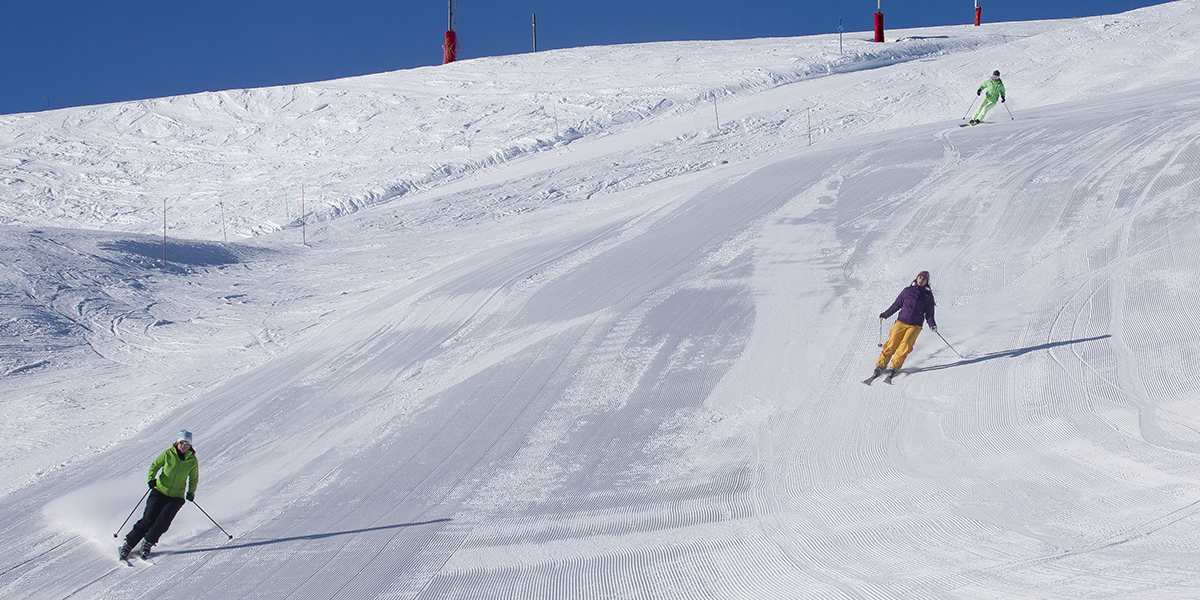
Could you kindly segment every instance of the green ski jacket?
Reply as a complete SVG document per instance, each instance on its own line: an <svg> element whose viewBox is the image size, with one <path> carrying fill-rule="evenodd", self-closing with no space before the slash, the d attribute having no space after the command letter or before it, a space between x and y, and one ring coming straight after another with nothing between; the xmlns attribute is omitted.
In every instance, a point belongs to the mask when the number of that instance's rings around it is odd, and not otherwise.
<svg viewBox="0 0 1200 600"><path fill-rule="evenodd" d="M148 477L148 481L152 480L156 481L155 488L164 495L176 498L184 498L187 490L187 483L190 478L190 491L194 495L198 485L198 462L194 449L190 448L185 456L181 457L173 444L157 456L150 466Z"/></svg>
<svg viewBox="0 0 1200 600"><path fill-rule="evenodd" d="M1003 98L1006 96L1003 82L998 78L989 78L980 85L977 91L981 91L985 92L988 100L995 102L997 98Z"/></svg>

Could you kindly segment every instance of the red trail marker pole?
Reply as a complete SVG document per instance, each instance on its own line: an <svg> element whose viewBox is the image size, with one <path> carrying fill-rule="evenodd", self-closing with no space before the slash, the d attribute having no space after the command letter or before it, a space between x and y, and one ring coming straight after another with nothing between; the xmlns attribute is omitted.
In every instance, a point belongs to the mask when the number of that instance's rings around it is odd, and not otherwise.
<svg viewBox="0 0 1200 600"><path fill-rule="evenodd" d="M974 25L977 27L981 25L981 20L982 8L979 0L975 0L974 17Z"/></svg>
<svg viewBox="0 0 1200 600"><path fill-rule="evenodd" d="M877 10L874 14L874 41L880 43L884 42L884 16L881 7L881 0L877 0Z"/></svg>
<svg viewBox="0 0 1200 600"><path fill-rule="evenodd" d="M448 28L444 35L443 56L443 64L448 64L456 60L457 46L457 38L453 23L453 0L448 0Z"/></svg>

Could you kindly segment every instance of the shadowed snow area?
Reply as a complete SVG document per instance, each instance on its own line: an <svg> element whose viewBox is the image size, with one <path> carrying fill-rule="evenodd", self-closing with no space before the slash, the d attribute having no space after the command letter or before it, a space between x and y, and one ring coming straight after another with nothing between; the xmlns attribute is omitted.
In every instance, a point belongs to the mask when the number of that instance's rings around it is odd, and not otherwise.
<svg viewBox="0 0 1200 600"><path fill-rule="evenodd" d="M585 49L491 59L334 82L2 117L5 207L0 274L0 543L0 596L7 598L286 598L1194 598L1200 586L1200 384L1191 374L1200 346L1190 329L1200 294L1200 79L1178 66L1200 49L1200 13L1183 1L1107 18L894 32L905 40L829 57L829 37ZM196 500L235 537L230 541L194 506L185 506L149 564L116 562L114 532L145 490L145 469L178 428L193 430L203 476ZM166 264L153 234L155 205L193 180L179 165L219 176L227 207L246 209L239 231L264 233L247 243L170 239ZM878 351L879 314L920 269L931 270L941 335L925 330L895 384L861 385ZM306 178L338 189L318 225L273 233L255 200ZM61 150L76 144L140 174L46 218L62 230L23 215L108 167L72 165ZM555 93L604 109L600 117L556 137L521 82L539 79L538 64L564 74ZM958 127L972 90L994 68L1005 70L1009 101L978 127ZM485 105L491 159L436 148ZM423 87L426 131L359 112ZM204 240L221 239L199 206L176 226ZM324 132L353 152L296 161ZM780 52L826 52L780 75ZM457 84L463 104L436 116L425 112ZM137 151L107 136L163 136ZM805 112L811 106L823 124L809 148ZM622 102L621 94L655 81L667 87ZM256 110L272 126L256 131L237 124ZM147 116L150 110L191 110L191 121ZM704 94L721 87L719 129ZM691 69L707 77L693 88L678 83ZM12 183L35 171L52 186ZM441 173L425 179L401 154ZM256 152L266 142L297 154ZM149 198L120 208L136 188Z"/></svg>
<svg viewBox="0 0 1200 600"><path fill-rule="evenodd" d="M220 244L188 241L163 244L158 241L118 240L101 245L102 249L118 252L151 260L160 259L170 263L199 267L228 265L238 262L238 256Z"/></svg>

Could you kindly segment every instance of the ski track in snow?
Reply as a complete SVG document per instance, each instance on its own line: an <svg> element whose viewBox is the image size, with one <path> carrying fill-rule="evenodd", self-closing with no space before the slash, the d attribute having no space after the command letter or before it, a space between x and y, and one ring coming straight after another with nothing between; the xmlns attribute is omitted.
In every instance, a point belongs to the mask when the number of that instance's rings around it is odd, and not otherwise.
<svg viewBox="0 0 1200 600"><path fill-rule="evenodd" d="M174 240L170 268L159 268L155 236L54 227L125 223L114 215L66 207L53 224L21 220L0 230L2 441L0 539L14 552L0 566L0 597L152 599L185 590L196 598L1192 598L1200 585L1200 417L1190 365L1200 353L1190 326L1200 293L1200 170L1200 80L1169 73L1200 47L1194 3L1174 3L1118 16L984 28L995 32L837 63L841 74L811 80L817 61L729 82L657 88L619 111L608 93L577 99L609 115L572 133L570 145L518 142L485 169L453 168L405 201L353 212L375 200L332 206L306 247L289 231L245 244ZM538 60L565 70L589 57L620 64L647 46L507 57L343 81L7 117L0 163L11 180L35 171L59 191L76 186L63 149L112 157L128 150L96 131L116 130L169 140L124 164L170 184L178 165L161 156L192 152L204 164L249 162L264 102L360 144L338 161L293 162L308 178L341 163L345 195L408 167L375 168L363 157L385 142L369 125L387 117L347 98L355 91L388 103L387 85L493 87L482 104L455 107L466 125L443 119L416 137L431 142L455 127L477 128L495 142L544 125L526 97L501 101ZM197 499L237 537L228 541L189 506L162 540L153 566L119 566L112 532L143 485L144 466L181 425L195 431L204 480ZM862 386L877 351L877 313L920 268L932 270L941 330L965 358L925 331L894 386ZM944 89L967 87L995 51L1023 53L1008 84L1019 120L998 108L983 127L959 129ZM812 148L799 147L801 107L845 117ZM711 44L751 66L793 39ZM727 85L721 129L708 129L703 94ZM27 163L16 131L30 132L57 166ZM249 169L243 189L282 189L264 174L285 152ZM652 62L631 71L623 92L663 76ZM312 131L268 121L275 145ZM195 115L231 119L225 128L193 132ZM6 178L6 201L40 203ZM597 84L582 74L563 92L582 95ZM418 144L398 151L452 164ZM884 88L894 103L863 116ZM212 221L179 225L211 238ZM90 170L84 180L129 191ZM205 108L188 118L167 110L180 105ZM63 133L45 133L50 119L66 119ZM265 217L242 230L269 231Z"/></svg>

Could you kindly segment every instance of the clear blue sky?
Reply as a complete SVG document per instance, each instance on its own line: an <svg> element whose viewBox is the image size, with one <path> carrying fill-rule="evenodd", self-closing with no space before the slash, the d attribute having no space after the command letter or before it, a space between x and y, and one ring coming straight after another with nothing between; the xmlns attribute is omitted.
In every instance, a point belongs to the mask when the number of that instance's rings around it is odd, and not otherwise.
<svg viewBox="0 0 1200 600"><path fill-rule="evenodd" d="M366 0L265 2L253 0L210 0L197 2L165 0L69 0L65 2L12 0L0 12L0 114L205 91L312 81L440 63L446 8L445 0ZM643 41L788 36L836 31L838 18L844 18L847 31L870 29L874 0L813 1L619 0L586 3L576 0L458 0L456 21L462 58L524 52L530 48L529 14L537 12L541 49ZM1158 3L1162 0L984 0L985 20L1023 20L1113 13ZM971 18L972 0L884 0L888 27L904 27L960 23Z"/></svg>

